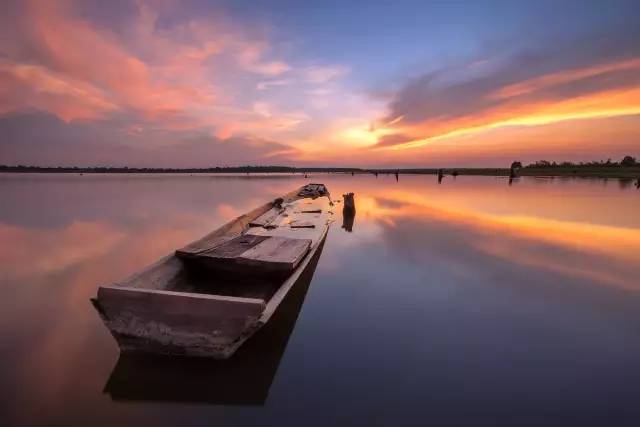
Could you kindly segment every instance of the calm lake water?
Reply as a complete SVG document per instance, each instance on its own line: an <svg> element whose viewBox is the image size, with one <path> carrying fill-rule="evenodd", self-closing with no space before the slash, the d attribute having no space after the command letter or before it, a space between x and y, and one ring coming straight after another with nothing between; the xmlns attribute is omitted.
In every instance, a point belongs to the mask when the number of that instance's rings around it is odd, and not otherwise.
<svg viewBox="0 0 640 427"><path fill-rule="evenodd" d="M315 175L306 180L300 176L60 175L0 175L0 425L155 425L250 426L407 425L640 425L640 191L623 181L523 178L509 186L506 178L449 176L438 186L435 176L378 176ZM299 293L301 307L279 338L254 344L258 350L225 367L210 361L188 362L120 358L116 344L89 302L99 286L120 279L252 208L310 181L326 183L335 198L354 191L358 210L351 232L344 229L339 208L310 286Z"/></svg>

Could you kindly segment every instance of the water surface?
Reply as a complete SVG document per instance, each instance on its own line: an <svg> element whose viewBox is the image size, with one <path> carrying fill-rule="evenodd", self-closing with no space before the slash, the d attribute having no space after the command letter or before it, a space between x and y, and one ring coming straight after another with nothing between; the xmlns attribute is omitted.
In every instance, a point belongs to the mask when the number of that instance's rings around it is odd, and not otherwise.
<svg viewBox="0 0 640 427"><path fill-rule="evenodd" d="M640 238L640 192L623 181L523 178L509 185L505 178L448 176L439 186L434 176L385 176L315 175L306 180L300 176L114 175L6 175L0 175L0 356L0 425L350 425L538 425L545 423L592 425L635 424L640 420ZM300 290L295 314L234 363L223 368L210 362L177 363L153 360L120 359L116 345L89 303L98 286L120 279L250 209L309 181L324 182L338 200L343 192L355 192L357 211L354 223L345 225L339 208L309 288Z"/></svg>

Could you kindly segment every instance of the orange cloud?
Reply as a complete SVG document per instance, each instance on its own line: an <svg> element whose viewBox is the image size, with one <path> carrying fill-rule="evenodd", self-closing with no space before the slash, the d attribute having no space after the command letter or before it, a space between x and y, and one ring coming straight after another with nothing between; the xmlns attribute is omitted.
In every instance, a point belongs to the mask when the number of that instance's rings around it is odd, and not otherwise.
<svg viewBox="0 0 640 427"><path fill-rule="evenodd" d="M520 75L533 64L526 63L510 64L492 74L472 77L467 81L446 84L434 82L435 77L427 76L408 85L398 93L390 106L390 113L371 131L379 139L374 151L407 151L406 158L418 148L433 146L429 151L448 151L454 158L452 144L471 145L475 143L485 147L488 154L496 131L514 134L521 128L548 128L559 123L572 121L575 135L572 145L581 145L577 137L585 127L594 128L593 121L640 115L640 58L634 57L567 69L561 69L512 83L513 75ZM542 147L555 138L548 132L541 140L518 145L513 141L511 150L528 150L537 146L539 152L544 151ZM602 144L616 144L620 142L604 140ZM633 138L632 134L626 134L623 140ZM375 159L375 154L368 155Z"/></svg>
<svg viewBox="0 0 640 427"><path fill-rule="evenodd" d="M532 126L545 125L568 120L596 119L640 114L640 88L627 90L611 91L563 101L517 106L513 108L503 107L480 115L438 124L429 122L419 126L401 128L401 132L415 135L425 131L434 134L426 138L415 139L388 147L394 149L405 149L419 147L430 143L455 137L478 134L485 131L512 126Z"/></svg>
<svg viewBox="0 0 640 427"><path fill-rule="evenodd" d="M382 148L405 149L418 147L438 141L468 135L475 135L489 130L513 126L534 126L545 125L569 120L596 119L640 114L640 88L628 88L605 91L578 97L560 100L539 101L522 104L508 102L495 108L477 114L450 120L432 120L415 125L400 126L392 127L397 133L408 135L418 135L426 133L431 136L420 138L413 138L398 144Z"/></svg>
<svg viewBox="0 0 640 427"><path fill-rule="evenodd" d="M491 97L502 99L518 96L561 84L590 77L597 76L617 71L634 70L640 72L640 59L634 58L635 59L611 63L601 64L589 67L564 71L553 73L522 82L506 86L495 92Z"/></svg>

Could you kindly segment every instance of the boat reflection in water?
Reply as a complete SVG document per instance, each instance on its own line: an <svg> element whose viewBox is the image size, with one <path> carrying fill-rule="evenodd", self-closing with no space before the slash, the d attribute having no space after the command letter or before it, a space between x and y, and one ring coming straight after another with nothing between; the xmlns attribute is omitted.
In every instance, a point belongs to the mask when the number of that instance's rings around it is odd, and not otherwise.
<svg viewBox="0 0 640 427"><path fill-rule="evenodd" d="M264 405L274 378L299 314L311 282L324 245L323 242L307 266L268 323L244 344L229 360L218 360L202 358L168 357L121 353L104 389L104 393L109 394L113 401L147 401L204 403L227 405Z"/></svg>

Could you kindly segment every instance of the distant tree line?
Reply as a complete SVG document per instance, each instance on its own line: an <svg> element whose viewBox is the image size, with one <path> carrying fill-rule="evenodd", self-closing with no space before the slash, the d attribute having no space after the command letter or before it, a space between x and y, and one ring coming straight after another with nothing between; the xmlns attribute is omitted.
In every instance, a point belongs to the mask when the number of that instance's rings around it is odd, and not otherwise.
<svg viewBox="0 0 640 427"><path fill-rule="evenodd" d="M552 168L565 169L570 168L574 170L582 168L613 168L640 167L640 163L633 156L625 156L619 163L611 160L573 163L568 161L558 162L554 161L540 160L523 167L522 163L516 160L512 163L510 169L478 168L447 169L425 168L387 169L370 169L339 167L294 167L273 165L263 166L252 165L240 166L220 166L205 168L155 168L125 167L86 167L70 166L50 167L19 165L0 165L0 172L35 173L187 173L191 174L204 173L312 173L352 173L393 174L436 174L440 172L454 175L461 174L478 174L485 175L508 174L513 177L520 169L525 169Z"/></svg>
<svg viewBox="0 0 640 427"><path fill-rule="evenodd" d="M578 168L583 167L587 168L600 167L629 167L640 166L635 157L630 156L626 156L619 162L615 162L610 159L606 161L600 160L602 161L583 162L575 163L567 161L559 162L554 161L540 160L525 166L525 168Z"/></svg>
<svg viewBox="0 0 640 427"><path fill-rule="evenodd" d="M345 173L354 172L361 172L363 169L355 168L300 168L284 166L251 166L196 168L149 168L127 167L48 167L17 165L13 166L4 165L0 165L0 172L12 172L39 173L43 172L50 173L295 173L318 172L341 172Z"/></svg>

